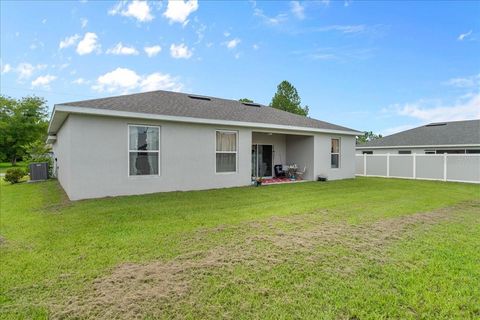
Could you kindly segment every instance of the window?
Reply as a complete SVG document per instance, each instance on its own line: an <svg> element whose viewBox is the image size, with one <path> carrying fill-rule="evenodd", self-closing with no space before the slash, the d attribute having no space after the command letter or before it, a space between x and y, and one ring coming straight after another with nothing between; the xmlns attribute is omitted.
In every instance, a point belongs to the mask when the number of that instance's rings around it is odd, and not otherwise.
<svg viewBox="0 0 480 320"><path fill-rule="evenodd" d="M480 149L467 149L466 152L468 154L480 154Z"/></svg>
<svg viewBox="0 0 480 320"><path fill-rule="evenodd" d="M465 154L465 150L463 149L455 149L451 150L436 150L436 153L439 154L445 154L443 153L452 154Z"/></svg>
<svg viewBox="0 0 480 320"><path fill-rule="evenodd" d="M129 176L146 175L159 175L159 137L160 131L159 127L151 126L135 126L131 125L129 128Z"/></svg>
<svg viewBox="0 0 480 320"><path fill-rule="evenodd" d="M331 139L331 168L339 168L340 152L340 139Z"/></svg>
<svg viewBox="0 0 480 320"><path fill-rule="evenodd" d="M425 154L435 154L435 150L425 150Z"/></svg>
<svg viewBox="0 0 480 320"><path fill-rule="evenodd" d="M232 173L237 171L237 131L216 131L216 173Z"/></svg>
<svg viewBox="0 0 480 320"><path fill-rule="evenodd" d="M363 151L362 154L373 154L373 151Z"/></svg>
<svg viewBox="0 0 480 320"><path fill-rule="evenodd" d="M399 149L398 154L411 154L411 151L409 150L400 150Z"/></svg>

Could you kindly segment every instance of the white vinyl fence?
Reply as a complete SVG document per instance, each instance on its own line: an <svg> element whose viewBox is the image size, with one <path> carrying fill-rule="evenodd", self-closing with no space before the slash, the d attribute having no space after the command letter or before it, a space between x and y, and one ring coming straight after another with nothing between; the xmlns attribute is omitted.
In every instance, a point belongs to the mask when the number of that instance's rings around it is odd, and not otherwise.
<svg viewBox="0 0 480 320"><path fill-rule="evenodd" d="M480 154L377 154L365 154L361 155L356 155L356 175L361 176L371 176L414 179L435 180L461 182L476 183L480 183Z"/></svg>

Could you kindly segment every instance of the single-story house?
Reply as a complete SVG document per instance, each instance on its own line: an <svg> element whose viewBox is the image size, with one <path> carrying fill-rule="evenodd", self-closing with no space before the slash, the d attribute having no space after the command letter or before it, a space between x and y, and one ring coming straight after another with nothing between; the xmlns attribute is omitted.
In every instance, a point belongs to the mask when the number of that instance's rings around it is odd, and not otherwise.
<svg viewBox="0 0 480 320"><path fill-rule="evenodd" d="M357 144L356 149L357 154L424 154L442 154L446 153L453 154L476 154L480 153L480 120L469 120L465 121L459 121L432 123L422 126L394 134L362 144Z"/></svg>
<svg viewBox="0 0 480 320"><path fill-rule="evenodd" d="M337 125L293 114L263 105L211 97L164 91L149 92L59 104L55 105L50 121L48 142L53 145L56 173L59 181L71 200L112 196L140 194L180 190L184 191L250 185L253 177L273 177L275 165L297 165L303 173L303 180L315 180L319 174L327 176L329 180L355 178L355 139L361 132Z"/></svg>

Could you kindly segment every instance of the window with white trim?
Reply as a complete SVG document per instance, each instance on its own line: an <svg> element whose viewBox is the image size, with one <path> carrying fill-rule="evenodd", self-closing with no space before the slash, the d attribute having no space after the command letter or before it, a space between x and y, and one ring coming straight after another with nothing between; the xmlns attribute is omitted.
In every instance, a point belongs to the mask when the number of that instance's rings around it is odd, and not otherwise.
<svg viewBox="0 0 480 320"><path fill-rule="evenodd" d="M340 156L340 139L336 138L335 139L331 139L331 168L339 168Z"/></svg>
<svg viewBox="0 0 480 320"><path fill-rule="evenodd" d="M129 176L152 175L159 175L159 148L160 128L157 126L129 125Z"/></svg>
<svg viewBox="0 0 480 320"><path fill-rule="evenodd" d="M230 131L216 130L216 173L232 173L237 171L237 131Z"/></svg>

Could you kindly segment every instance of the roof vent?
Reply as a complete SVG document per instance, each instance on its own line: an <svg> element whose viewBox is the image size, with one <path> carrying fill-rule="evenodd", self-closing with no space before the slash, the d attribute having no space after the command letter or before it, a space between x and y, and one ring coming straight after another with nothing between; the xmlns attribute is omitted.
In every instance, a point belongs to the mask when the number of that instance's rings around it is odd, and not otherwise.
<svg viewBox="0 0 480 320"><path fill-rule="evenodd" d="M247 106L257 107L261 107L261 106L260 104L245 102L243 102L241 103Z"/></svg>
<svg viewBox="0 0 480 320"><path fill-rule="evenodd" d="M211 101L211 98L202 96L188 95L189 98L198 100Z"/></svg>
<svg viewBox="0 0 480 320"><path fill-rule="evenodd" d="M431 127L442 126L446 125L446 123L432 123L425 126L427 127Z"/></svg>

